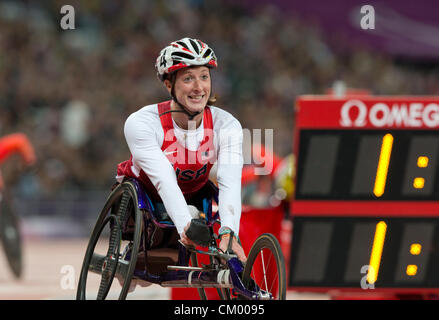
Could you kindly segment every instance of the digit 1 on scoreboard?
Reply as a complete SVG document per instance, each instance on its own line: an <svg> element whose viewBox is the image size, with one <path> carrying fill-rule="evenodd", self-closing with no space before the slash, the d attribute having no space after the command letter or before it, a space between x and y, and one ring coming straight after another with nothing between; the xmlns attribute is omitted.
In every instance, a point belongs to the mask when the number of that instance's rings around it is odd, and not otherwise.
<svg viewBox="0 0 439 320"><path fill-rule="evenodd" d="M384 193L387 176L391 153L393 145L393 136L390 134L386 134L383 138L381 148L379 160L377 170L374 188L373 192L376 197L381 197Z"/></svg>
<svg viewBox="0 0 439 320"><path fill-rule="evenodd" d="M376 228L370 259L369 267L369 271L367 275L367 279L369 284L373 284L377 281L380 266L381 262L382 253L387 229L387 225L384 221L380 221L376 226Z"/></svg>

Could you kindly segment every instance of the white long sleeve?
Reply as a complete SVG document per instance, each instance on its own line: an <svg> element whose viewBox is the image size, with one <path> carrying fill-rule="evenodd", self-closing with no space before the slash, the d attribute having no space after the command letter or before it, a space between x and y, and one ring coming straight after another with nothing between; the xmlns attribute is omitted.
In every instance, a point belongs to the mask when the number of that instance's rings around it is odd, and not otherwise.
<svg viewBox="0 0 439 320"><path fill-rule="evenodd" d="M144 107L130 115L125 123L124 129L125 137L133 159L133 166L132 171L138 175L142 169L149 178L159 194L170 217L174 223L180 236L186 225L192 220L184 197L178 185L174 169L160 148L163 143L164 135L157 109L157 104ZM240 124L230 113L215 107L210 107L212 112L214 135L213 139L215 151L218 157L218 170L217 175L219 190L219 209L222 226L230 227L237 235L239 231L239 222L241 214L241 175L243 159L242 154L242 129ZM196 130L187 131L180 128L174 122L174 130L177 141L194 152L199 146L204 136L204 127L202 123Z"/></svg>
<svg viewBox="0 0 439 320"><path fill-rule="evenodd" d="M217 172L217 179L219 191L219 199L218 210L220 214L221 226L230 228L238 235L239 231L241 212L241 182L243 162L242 149L243 137L242 128L239 122L234 117L218 117L214 123L214 129L218 126L222 129L214 132L217 139L217 143L214 147L218 149Z"/></svg>

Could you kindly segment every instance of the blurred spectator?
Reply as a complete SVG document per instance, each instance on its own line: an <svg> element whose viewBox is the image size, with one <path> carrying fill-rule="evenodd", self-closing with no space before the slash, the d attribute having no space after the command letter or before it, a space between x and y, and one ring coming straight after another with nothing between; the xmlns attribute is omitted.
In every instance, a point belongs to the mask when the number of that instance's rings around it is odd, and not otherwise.
<svg viewBox="0 0 439 320"><path fill-rule="evenodd" d="M76 148L80 147L85 144L89 138L88 128L90 117L90 112L88 106L84 102L78 101L70 101L68 105L64 107L62 116L61 121L61 135L65 144L71 147Z"/></svg>

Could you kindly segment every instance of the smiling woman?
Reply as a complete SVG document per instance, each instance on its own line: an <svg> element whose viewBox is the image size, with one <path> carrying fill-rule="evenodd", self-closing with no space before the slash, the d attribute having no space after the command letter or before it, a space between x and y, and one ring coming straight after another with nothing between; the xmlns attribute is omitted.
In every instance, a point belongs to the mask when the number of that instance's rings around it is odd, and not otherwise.
<svg viewBox="0 0 439 320"><path fill-rule="evenodd" d="M176 231L185 245L196 245L186 234L193 218L188 211L188 205L196 205L201 212L206 209L199 205L200 200L210 196L206 192L210 189L209 174L213 164L217 162L217 178L219 190L219 208L221 223L219 234L221 238L219 248L225 252L231 239L231 248L237 255L240 260L245 261L246 257L238 239L241 213L241 179L243 162L242 151L243 134L241 124L229 113L213 105L216 100L211 98L211 69L217 67L217 59L213 50L202 41L190 38L184 38L171 43L162 50L156 60L157 75L171 96L172 100L146 106L129 116L125 123L124 130L127 143L131 152L131 158L119 164L116 179L120 184L126 178L136 178L143 183L152 201L163 203L167 213L176 227Z"/></svg>
<svg viewBox="0 0 439 320"><path fill-rule="evenodd" d="M211 92L211 80L209 67L201 66L193 66L177 71L171 78L171 80L165 80L164 83L170 94L176 98L171 103L171 110L179 110L180 101L187 111L196 115L194 118L196 122L196 128L200 125L202 119L200 114L208 103ZM175 114L174 119L180 128L187 129L188 124L187 116L183 114Z"/></svg>

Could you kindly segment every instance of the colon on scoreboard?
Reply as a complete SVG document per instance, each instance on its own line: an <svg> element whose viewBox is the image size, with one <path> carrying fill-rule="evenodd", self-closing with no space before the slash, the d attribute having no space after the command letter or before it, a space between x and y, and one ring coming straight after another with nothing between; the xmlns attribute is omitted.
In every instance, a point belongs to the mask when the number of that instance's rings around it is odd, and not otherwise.
<svg viewBox="0 0 439 320"><path fill-rule="evenodd" d="M439 291L439 225L439 129L439 97L383 97L373 96L336 98L328 96L303 96L297 101L294 134L294 148L297 160L296 187L294 199L291 203L291 218L293 222L293 232L289 268L289 288L299 290L324 291L333 288L348 290L382 289L387 290Z"/></svg>

